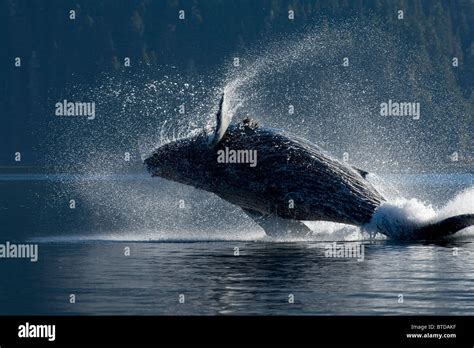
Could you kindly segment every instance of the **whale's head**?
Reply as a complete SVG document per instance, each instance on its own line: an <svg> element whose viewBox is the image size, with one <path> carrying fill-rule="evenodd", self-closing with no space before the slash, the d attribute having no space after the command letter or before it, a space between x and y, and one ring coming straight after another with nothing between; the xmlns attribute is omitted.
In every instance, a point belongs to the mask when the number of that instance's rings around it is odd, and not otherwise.
<svg viewBox="0 0 474 348"><path fill-rule="evenodd" d="M208 135L203 131L196 135L189 137L173 141L160 146L153 151L151 155L143 161L147 169L152 175L160 177L177 182L202 188L206 185L209 169L215 159L215 155L208 145Z"/></svg>
<svg viewBox="0 0 474 348"><path fill-rule="evenodd" d="M205 130L200 131L191 136L164 144L155 149L149 157L143 161L148 170L154 176L158 176L170 180L200 188L207 189L212 182L212 169L216 164L216 146L222 140L230 122L230 117L226 117L223 111L224 99L224 94L222 94L216 116L217 120L217 124L214 132L210 133Z"/></svg>

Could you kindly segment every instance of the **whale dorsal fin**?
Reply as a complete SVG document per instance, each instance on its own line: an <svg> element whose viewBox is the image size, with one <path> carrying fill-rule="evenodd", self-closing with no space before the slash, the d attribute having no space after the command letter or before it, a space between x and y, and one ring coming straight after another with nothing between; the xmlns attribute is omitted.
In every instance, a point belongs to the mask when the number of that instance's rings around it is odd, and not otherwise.
<svg viewBox="0 0 474 348"><path fill-rule="evenodd" d="M365 171L354 166L351 167L363 177L361 178L367 179L367 177L369 174L369 172Z"/></svg>
<svg viewBox="0 0 474 348"><path fill-rule="evenodd" d="M258 122L251 118L247 116L238 124L239 128L244 129L254 130L258 128L259 128L259 126Z"/></svg>
<svg viewBox="0 0 474 348"><path fill-rule="evenodd" d="M216 116L217 122L216 127L214 133L210 138L208 144L210 148L215 147L223 137L231 121L231 117L223 113L224 93L222 93L219 103L219 107Z"/></svg>

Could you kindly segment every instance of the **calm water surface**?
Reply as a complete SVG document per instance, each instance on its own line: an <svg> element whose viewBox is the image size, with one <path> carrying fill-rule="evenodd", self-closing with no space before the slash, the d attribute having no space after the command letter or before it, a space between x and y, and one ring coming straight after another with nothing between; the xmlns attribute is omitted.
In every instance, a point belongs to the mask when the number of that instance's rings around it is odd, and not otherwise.
<svg viewBox="0 0 474 348"><path fill-rule="evenodd" d="M0 259L0 314L210 314L358 315L363 314L474 314L474 238L464 237L436 243L403 243L392 241L364 241L364 260L325 258L325 242L317 241L279 242L258 238L254 240L166 241L100 240L92 238L67 238L68 233L85 235L105 227L86 223L75 216L65 218L63 211L55 205L47 180L19 180L11 178L0 180L0 242L39 242L39 260L35 264L27 260ZM424 182L418 177L412 189L422 195L424 187L441 200L470 185L472 176L468 176L453 185L451 180ZM51 237L63 230L64 239L55 239ZM76 304L69 303L69 294L76 294ZM185 303L179 303L179 294L185 295ZM124 256L124 250L130 247L130 256ZM239 248L240 256L234 256L235 247ZM289 303L289 294L294 295L294 303Z"/></svg>

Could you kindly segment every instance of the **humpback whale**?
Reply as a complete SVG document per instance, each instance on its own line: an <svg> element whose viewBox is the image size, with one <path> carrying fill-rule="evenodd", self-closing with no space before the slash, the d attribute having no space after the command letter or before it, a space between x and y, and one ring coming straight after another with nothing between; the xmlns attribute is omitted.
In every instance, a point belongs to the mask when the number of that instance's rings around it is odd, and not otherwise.
<svg viewBox="0 0 474 348"><path fill-rule="evenodd" d="M364 227L369 225L376 210L387 200L367 179L368 172L352 166L333 158L313 143L279 129L260 126L255 120L247 118L236 124L231 124L230 117L223 112L224 94L222 94L216 116L217 124L213 133L203 130L196 135L164 144L155 149L143 162L152 175L184 184L213 193L225 200L239 207L270 235L289 233L300 235L312 232L302 221L328 221ZM464 214L414 228L410 233L396 235L397 239L435 239L449 235L474 224L474 214ZM258 160L253 166L237 161L226 161L218 160L218 154L230 150L236 151L254 151ZM377 231L391 237L390 230L376 224Z"/></svg>

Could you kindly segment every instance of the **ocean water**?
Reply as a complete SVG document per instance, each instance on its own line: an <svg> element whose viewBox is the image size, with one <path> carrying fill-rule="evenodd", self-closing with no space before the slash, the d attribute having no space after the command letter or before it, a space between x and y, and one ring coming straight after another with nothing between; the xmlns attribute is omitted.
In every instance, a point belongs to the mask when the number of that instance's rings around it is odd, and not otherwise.
<svg viewBox="0 0 474 348"><path fill-rule="evenodd" d="M234 207L221 203L218 199L195 190L187 191L180 186L136 175L102 178L29 175L2 175L0 179L0 243L38 243L39 257L37 263L25 259L0 259L0 314L175 315L257 314L262 315L343 315L429 314L452 315L474 314L474 230L465 230L446 240L435 242L401 242L380 237L371 240L353 228L323 224L314 224L314 234L306 239L281 238L277 240L268 237ZM392 176L383 179L399 188L398 194L407 197L417 197L424 207L438 213L451 200L450 211L472 211L472 193L457 201L460 192L473 186L473 174ZM326 250L334 241L339 245L364 246L363 260L326 257ZM187 209L179 210L167 200L176 195L191 206ZM71 197L76 198L76 209L71 209L69 204ZM75 294L75 303L70 303L70 294Z"/></svg>

